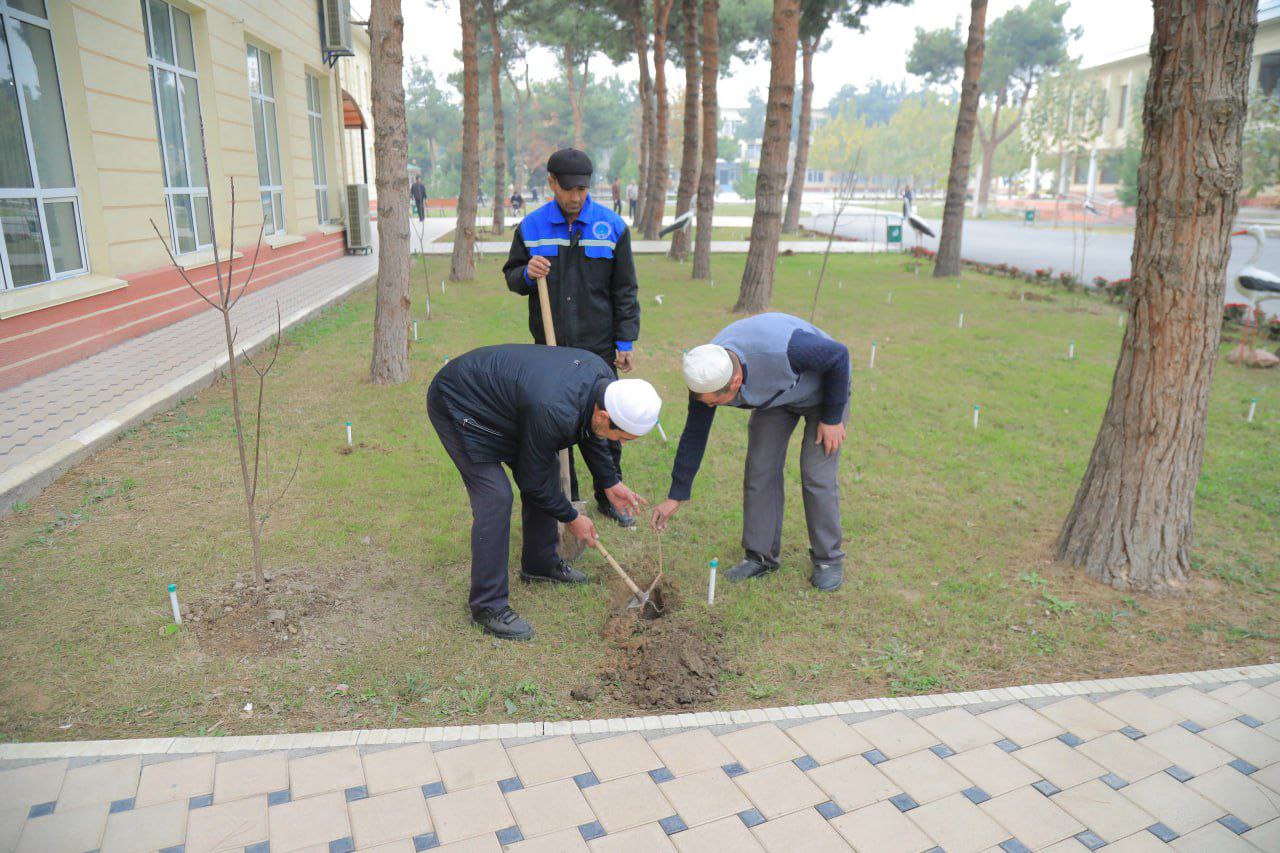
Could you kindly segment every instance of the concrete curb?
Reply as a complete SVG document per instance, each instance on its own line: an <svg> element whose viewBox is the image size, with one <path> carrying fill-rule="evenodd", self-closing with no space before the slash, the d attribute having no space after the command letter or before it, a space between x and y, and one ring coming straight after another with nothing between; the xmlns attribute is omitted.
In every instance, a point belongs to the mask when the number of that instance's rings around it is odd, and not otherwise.
<svg viewBox="0 0 1280 853"><path fill-rule="evenodd" d="M227 355L221 354L136 399L85 429L0 474L0 516L8 514L16 503L33 498L69 469L115 440L118 435L212 384L227 363ZM281 328L286 330L308 320L353 292L372 283L377 278L375 273L336 289L321 300L281 319ZM240 349L255 354L275 335L274 329L251 337Z"/></svg>
<svg viewBox="0 0 1280 853"><path fill-rule="evenodd" d="M1204 671L1026 685L969 692L861 699L807 705L722 711L691 712L610 719L462 725L400 729L374 729L251 736L159 738L0 744L0 761L124 755L151 755L321 748L426 742L452 743L500 739L676 730L693 727L750 724L866 713L939 709L1044 698L1059 698L1188 686L1212 685L1280 677L1280 663Z"/></svg>

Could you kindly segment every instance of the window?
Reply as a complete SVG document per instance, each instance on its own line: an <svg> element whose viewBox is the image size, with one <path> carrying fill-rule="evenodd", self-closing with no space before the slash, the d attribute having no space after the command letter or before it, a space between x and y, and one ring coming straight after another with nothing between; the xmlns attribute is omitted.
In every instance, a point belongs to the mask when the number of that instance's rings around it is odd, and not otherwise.
<svg viewBox="0 0 1280 853"><path fill-rule="evenodd" d="M1086 184L1088 180L1090 158L1087 152L1082 151L1076 153L1074 160L1073 181L1076 184Z"/></svg>
<svg viewBox="0 0 1280 853"><path fill-rule="evenodd" d="M322 224L330 221L322 112L321 81L316 77L308 73L305 78L307 91L307 112L311 143L311 150L317 221Z"/></svg>
<svg viewBox="0 0 1280 853"><path fill-rule="evenodd" d="M806 171L805 184L822 184L825 180L825 171L821 169L807 169Z"/></svg>
<svg viewBox="0 0 1280 853"><path fill-rule="evenodd" d="M1128 116L1129 98L1129 85L1122 85L1120 88L1119 108L1117 116L1117 127L1121 129L1125 129Z"/></svg>
<svg viewBox="0 0 1280 853"><path fill-rule="evenodd" d="M77 189L51 33L44 0L0 0L0 235L0 289L23 287L86 271Z"/></svg>
<svg viewBox="0 0 1280 853"><path fill-rule="evenodd" d="M1280 50L1263 55L1258 58L1259 69L1258 82L1258 88L1264 95L1271 96L1280 94Z"/></svg>
<svg viewBox="0 0 1280 853"><path fill-rule="evenodd" d="M248 45L247 50L251 110L259 177L259 186L265 226L264 233L269 235L284 231L283 188L279 151L274 86L271 58L267 52L253 45Z"/></svg>
<svg viewBox="0 0 1280 853"><path fill-rule="evenodd" d="M174 254L184 254L210 248L212 244L212 224L191 21L188 14L160 0L141 0L149 68L165 190L167 214Z"/></svg>

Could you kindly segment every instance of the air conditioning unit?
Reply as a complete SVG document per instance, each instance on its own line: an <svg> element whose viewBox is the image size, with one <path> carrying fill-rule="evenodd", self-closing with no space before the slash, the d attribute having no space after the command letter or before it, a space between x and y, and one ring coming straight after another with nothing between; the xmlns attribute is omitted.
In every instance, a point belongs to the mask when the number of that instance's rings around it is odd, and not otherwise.
<svg viewBox="0 0 1280 853"><path fill-rule="evenodd" d="M352 28L350 17L350 0L322 0L324 30L322 37L324 54L331 62L340 56L354 56Z"/></svg>
<svg viewBox="0 0 1280 853"><path fill-rule="evenodd" d="M372 251L372 245L368 185L362 183L346 185L347 226L347 253L368 253Z"/></svg>

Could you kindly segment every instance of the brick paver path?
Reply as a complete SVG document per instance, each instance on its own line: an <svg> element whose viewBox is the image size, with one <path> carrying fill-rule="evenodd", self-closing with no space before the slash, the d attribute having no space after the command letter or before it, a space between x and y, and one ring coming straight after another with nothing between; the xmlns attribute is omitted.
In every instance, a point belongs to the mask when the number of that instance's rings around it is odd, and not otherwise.
<svg viewBox="0 0 1280 853"><path fill-rule="evenodd" d="M652 730L660 718L488 726L512 736L467 742L480 726L276 736L280 744L312 743L323 748L244 750L243 745L271 746L269 738L224 738L221 751L184 753L184 746L211 738L83 744L92 758L0 761L0 850L39 851L136 850L355 851L700 851L990 851L1114 849L1199 851L1280 850L1280 667L1263 666L1203 685L1185 675L1119 680L1118 684L1182 684L1146 690L1121 690L1114 681L1036 687L695 716L763 722ZM67 746L0 746L0 756L32 754ZM168 753L108 758L114 751ZM551 736L519 737L534 726Z"/></svg>

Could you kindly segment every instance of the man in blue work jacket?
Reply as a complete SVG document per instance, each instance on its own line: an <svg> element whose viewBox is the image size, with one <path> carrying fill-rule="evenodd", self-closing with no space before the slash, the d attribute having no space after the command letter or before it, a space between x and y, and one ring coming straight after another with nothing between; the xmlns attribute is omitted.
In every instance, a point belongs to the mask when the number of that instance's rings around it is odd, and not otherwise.
<svg viewBox="0 0 1280 853"><path fill-rule="evenodd" d="M558 345L586 349L602 358L615 374L632 370L633 344L639 333L639 304L629 228L621 217L605 206L595 203L588 193L594 165L584 152L568 147L552 154L547 165L551 200L528 214L517 227L503 272L510 291L529 298L529 329L536 344L546 343L536 283L539 276L547 279L555 335ZM610 503L598 479L593 486L600 513L627 528L635 524L634 516ZM621 444L610 440L609 447L617 472L621 472ZM571 464L571 486L576 500L578 491L576 472Z"/></svg>

